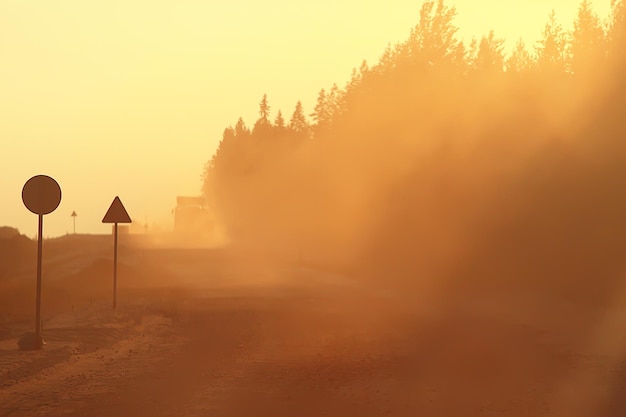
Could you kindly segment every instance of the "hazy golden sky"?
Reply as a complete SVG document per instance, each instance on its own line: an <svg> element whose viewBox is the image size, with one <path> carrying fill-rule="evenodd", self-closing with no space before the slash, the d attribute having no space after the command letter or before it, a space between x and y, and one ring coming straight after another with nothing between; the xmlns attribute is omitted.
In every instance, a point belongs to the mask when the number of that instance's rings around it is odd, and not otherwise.
<svg viewBox="0 0 626 417"><path fill-rule="evenodd" d="M78 211L77 231L97 233L111 230L99 222L114 197L119 194L134 220L169 224L176 195L198 194L203 163L211 157L225 127L242 115L250 126L256 120L259 99L267 92L273 116L280 107L287 118L300 98L309 114L318 91L336 82L342 87L353 69L364 59L373 64L388 44L404 40L417 21L421 1L412 0L320 0L308 2L232 0L218 3L198 0L110 0L101 2L78 0L1 0L0 5L0 189L0 224L15 226L30 237L36 233L36 218L21 204L21 186L34 174L48 174L59 180L64 196L58 211L46 217L45 235L53 236L72 231L71 211ZM493 29L511 45L522 36L533 46L552 7L565 27L571 26L579 1L565 0L449 0L458 10L457 24L463 37L479 36ZM610 0L593 1L601 18L608 15Z"/></svg>

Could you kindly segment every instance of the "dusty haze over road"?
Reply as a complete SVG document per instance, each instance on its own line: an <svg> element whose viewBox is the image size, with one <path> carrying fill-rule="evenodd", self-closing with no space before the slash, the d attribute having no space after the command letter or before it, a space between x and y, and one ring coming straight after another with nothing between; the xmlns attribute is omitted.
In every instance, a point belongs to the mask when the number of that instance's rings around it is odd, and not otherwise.
<svg viewBox="0 0 626 417"><path fill-rule="evenodd" d="M100 11L82 2L66 12L67 26L33 12L14 2L3 5L0 31L21 36L0 38L0 56L6 56L9 103L0 100L2 151L0 221L20 228L0 227L0 416L116 415L345 416L500 416L601 417L626 415L626 257L626 54L626 1L612 1L606 17L598 14L591 1L581 1L566 24L556 12L536 10L537 3L506 9L518 17L542 14L535 39L508 44L482 20L508 3L490 2L471 18L485 33L471 41L461 17L465 6L434 0L421 3L412 17L401 40L379 48L375 59L362 62L345 53L353 72L334 78L341 64L342 39L328 22L346 30L364 14L371 37L403 23L370 9L335 4L320 15L299 15L319 5L284 9L301 17L284 20L272 8L232 14L239 26L211 14L241 44L221 46L229 59L213 60L207 55L217 38L204 31L210 25L193 1L142 9L139 2ZM19 191L26 179L39 173L55 176L63 190L63 204L46 218L46 234L63 235L43 241L43 350L20 351L17 344L33 327L36 242L30 239L37 218L19 204ZM96 226L115 195L119 195L134 222L119 235L117 309L112 309L113 240L108 225ZM318 28L327 61L320 60L317 48L281 25L299 29ZM164 215L181 227L155 227L161 210L170 203ZM225 67L238 82L234 87L218 75ZM261 57L279 55L281 64L266 67ZM281 93L270 91L267 75L280 81ZM64 235L75 211L78 233ZM254 39L252 62L245 61L249 40ZM35 153L29 158L13 152L19 146ZM311 96L310 83L328 83Z"/></svg>

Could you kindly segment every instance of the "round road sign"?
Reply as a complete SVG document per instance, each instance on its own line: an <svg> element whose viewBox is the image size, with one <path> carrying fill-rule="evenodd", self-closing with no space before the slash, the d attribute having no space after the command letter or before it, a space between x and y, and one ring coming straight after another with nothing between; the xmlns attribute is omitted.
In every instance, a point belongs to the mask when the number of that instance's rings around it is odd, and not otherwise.
<svg viewBox="0 0 626 417"><path fill-rule="evenodd" d="M25 184L22 191L22 199L26 207L35 214L42 215L48 214L52 212L59 206L61 199L61 189L58 183L51 177L44 175L38 175L29 179Z"/></svg>

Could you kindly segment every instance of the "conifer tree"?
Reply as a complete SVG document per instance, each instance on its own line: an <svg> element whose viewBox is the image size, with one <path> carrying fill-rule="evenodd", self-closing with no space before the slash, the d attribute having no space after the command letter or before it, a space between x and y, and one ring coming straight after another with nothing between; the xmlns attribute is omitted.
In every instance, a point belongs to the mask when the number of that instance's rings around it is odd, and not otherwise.
<svg viewBox="0 0 626 417"><path fill-rule="evenodd" d="M281 129L285 128L285 121L283 117L282 112L283 111L279 110L275 119L274 125L278 128Z"/></svg>
<svg viewBox="0 0 626 417"><path fill-rule="evenodd" d="M488 35L482 37L477 50L476 55L473 60L473 65L476 70L480 72L490 74L502 72L504 67L504 62L503 49L504 39L496 38L493 29Z"/></svg>
<svg viewBox="0 0 626 417"><path fill-rule="evenodd" d="M330 90L329 94L327 99L328 103L330 118L331 120L335 117L343 113L345 104L344 92L340 89L336 83L334 83Z"/></svg>
<svg viewBox="0 0 626 417"><path fill-rule="evenodd" d="M583 0L579 7L573 30L571 34L571 41L569 47L569 56L572 70L575 74L586 71L599 65L602 61L606 53L605 34L599 19L593 9L590 0Z"/></svg>
<svg viewBox="0 0 626 417"><path fill-rule="evenodd" d="M566 52L565 48L566 44L566 34L561 25L557 20L555 11L552 10L542 33L542 38L538 43L536 48L537 56L537 62L541 70L553 74L560 72L565 72L566 68Z"/></svg>
<svg viewBox="0 0 626 417"><path fill-rule="evenodd" d="M611 0L611 14L607 29L607 39L609 43L609 52L614 59L626 61L626 0Z"/></svg>
<svg viewBox="0 0 626 417"><path fill-rule="evenodd" d="M242 117L240 117L237 122L234 129L236 137L240 138L248 136L250 134L250 130L246 127L245 123Z"/></svg>
<svg viewBox="0 0 626 417"><path fill-rule="evenodd" d="M270 109L269 102L268 104L267 94L264 94L259 104L259 112L260 118L256 122L254 126L253 131L255 135L266 136L268 135L271 124L269 117Z"/></svg>
<svg viewBox="0 0 626 417"><path fill-rule="evenodd" d="M267 97L267 94L264 94L260 103L259 104L259 110L260 120L265 124L269 124L269 116L270 108Z"/></svg>
<svg viewBox="0 0 626 417"><path fill-rule="evenodd" d="M304 112L303 107L300 101L298 101L289 123L289 128L298 133L305 133L308 129L308 124Z"/></svg>
<svg viewBox="0 0 626 417"><path fill-rule="evenodd" d="M407 51L404 52L409 55L409 59L415 64L423 65L426 64L436 66L448 65L453 64L454 58L458 49L459 42L456 37L458 29L453 23L456 16L456 8L446 6L443 0L428 0L421 6L419 23L413 29L406 45Z"/></svg>
<svg viewBox="0 0 626 417"><path fill-rule="evenodd" d="M310 115L317 127L321 128L325 126L329 123L330 117L329 106L328 99L326 94L325 89L321 89L318 95L315 107L314 112Z"/></svg>
<svg viewBox="0 0 626 417"><path fill-rule="evenodd" d="M509 57L506 61L506 71L512 73L521 73L527 71L531 69L533 64L533 59L530 53L527 49L523 39L520 38L517 42L514 49Z"/></svg>

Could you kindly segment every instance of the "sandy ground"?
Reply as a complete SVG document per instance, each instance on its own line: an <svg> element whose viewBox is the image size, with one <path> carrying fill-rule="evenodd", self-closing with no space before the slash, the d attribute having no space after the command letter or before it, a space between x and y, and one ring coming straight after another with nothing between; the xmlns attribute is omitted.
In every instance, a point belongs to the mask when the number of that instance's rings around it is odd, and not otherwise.
<svg viewBox="0 0 626 417"><path fill-rule="evenodd" d="M59 292L73 275L48 283L49 309L44 321L45 349L38 351L17 351L17 338L32 325L27 313L6 311L0 343L0 416L416 416L626 416L626 330L626 316L619 309L607 310L601 321L595 315L592 322L574 306L549 304L550 311L528 307L529 300L483 298L445 307L435 296L410 297L288 263L280 266L218 254L188 251L140 251L127 256L117 311L110 308L108 287L66 299L72 288ZM90 253L91 258L69 255L97 279L99 253ZM141 265L152 265L160 259L160 279L142 273ZM102 268L103 281L108 275L108 268Z"/></svg>

